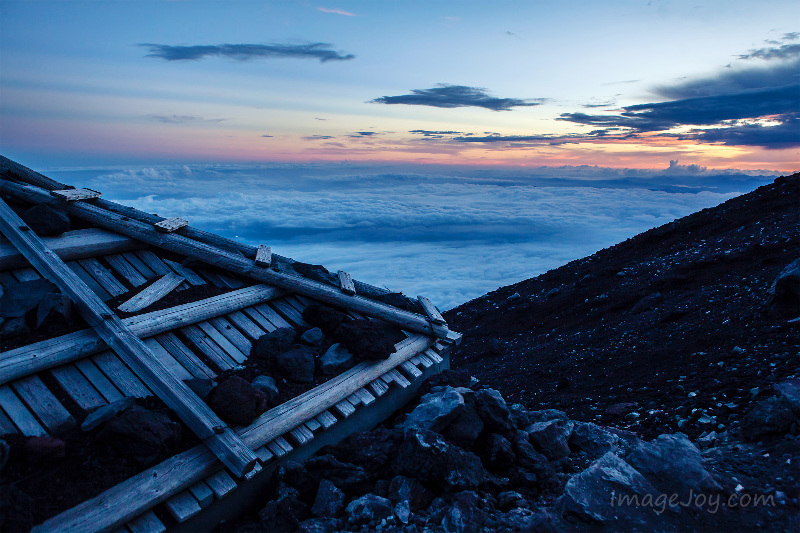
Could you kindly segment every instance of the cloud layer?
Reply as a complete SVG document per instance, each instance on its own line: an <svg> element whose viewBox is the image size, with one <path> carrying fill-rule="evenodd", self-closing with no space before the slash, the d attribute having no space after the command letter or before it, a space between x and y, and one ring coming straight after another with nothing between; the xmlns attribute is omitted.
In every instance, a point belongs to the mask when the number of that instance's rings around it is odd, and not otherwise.
<svg viewBox="0 0 800 533"><path fill-rule="evenodd" d="M148 49L147 57L154 57L170 61L200 60L209 57L224 57L241 61L258 58L298 58L317 59L321 62L348 60L355 58L354 54L346 54L330 49L330 43L284 44L231 44L209 45L176 46L159 44L145 43L138 45Z"/></svg>
<svg viewBox="0 0 800 533"><path fill-rule="evenodd" d="M498 98L491 96L486 88L446 84L438 84L434 87L429 89L413 89L410 94L394 96L384 96L374 99L370 103L417 105L444 108L477 107L498 111L504 111L511 110L515 107L540 106L546 99Z"/></svg>

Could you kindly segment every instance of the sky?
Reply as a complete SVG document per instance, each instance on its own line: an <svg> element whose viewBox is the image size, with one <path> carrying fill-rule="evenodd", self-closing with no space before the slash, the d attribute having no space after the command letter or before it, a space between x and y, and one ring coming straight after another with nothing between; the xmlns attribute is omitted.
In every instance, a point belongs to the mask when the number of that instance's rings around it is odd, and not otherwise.
<svg viewBox="0 0 800 533"><path fill-rule="evenodd" d="M0 6L0 153L66 183L102 191L106 198L162 215L187 217L192 225L251 243L271 245L275 253L349 272L357 279L412 295L425 294L443 309L588 255L652 228L769 183L778 175L800 170L800 3L794 1L682 0L560 1L513 0L279 1L1 1Z"/></svg>
<svg viewBox="0 0 800 533"><path fill-rule="evenodd" d="M336 1L79 1L4 0L0 5L0 144L5 155L34 167L127 164L314 162L353 161L524 166L597 165L616 168L663 168L672 160L714 168L793 170L798 162L800 91L800 4L795 1L624 0L620 1Z"/></svg>

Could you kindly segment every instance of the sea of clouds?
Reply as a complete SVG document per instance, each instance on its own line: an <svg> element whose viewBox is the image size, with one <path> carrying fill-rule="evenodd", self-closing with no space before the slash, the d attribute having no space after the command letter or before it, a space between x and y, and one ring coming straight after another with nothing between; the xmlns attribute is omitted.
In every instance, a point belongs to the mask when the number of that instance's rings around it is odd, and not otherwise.
<svg viewBox="0 0 800 533"><path fill-rule="evenodd" d="M324 264L330 271L347 270L357 279L412 295L424 294L445 310L507 284L527 279L682 216L719 203L772 181L777 174L768 172L711 171L674 162L666 171L623 170L588 167L478 169L453 166L326 164L286 165L203 165L117 168L52 169L45 173L61 181L102 191L105 198L165 216L179 216L189 219L192 225L250 243L271 245L274 252L305 262Z"/></svg>

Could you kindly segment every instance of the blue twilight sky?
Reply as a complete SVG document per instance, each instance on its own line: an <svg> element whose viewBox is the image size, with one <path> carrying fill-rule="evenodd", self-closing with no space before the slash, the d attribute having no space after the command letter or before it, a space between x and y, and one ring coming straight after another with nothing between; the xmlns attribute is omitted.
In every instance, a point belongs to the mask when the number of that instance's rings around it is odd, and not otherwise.
<svg viewBox="0 0 800 533"><path fill-rule="evenodd" d="M791 170L798 159L798 88L800 4L795 1L522 1L189 1L3 1L0 5L0 143L5 154L34 166L139 163L322 161L392 161L525 166L587 164L620 167L661 168L673 159L714 168Z"/></svg>

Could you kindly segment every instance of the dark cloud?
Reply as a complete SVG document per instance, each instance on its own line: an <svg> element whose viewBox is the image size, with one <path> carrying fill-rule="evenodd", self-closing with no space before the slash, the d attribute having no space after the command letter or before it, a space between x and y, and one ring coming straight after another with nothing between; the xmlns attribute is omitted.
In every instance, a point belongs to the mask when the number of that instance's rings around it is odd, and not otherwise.
<svg viewBox="0 0 800 533"><path fill-rule="evenodd" d="M331 44L323 43L291 44L230 44L210 45L176 46L145 43L138 45L148 49L147 57L155 57L168 61L191 60L199 60L207 57L218 56L239 60L247 60L257 58L304 58L317 59L321 62L340 60L349 60L354 58L354 54L343 54L329 48Z"/></svg>
<svg viewBox="0 0 800 533"><path fill-rule="evenodd" d="M782 40L797 40L800 36L800 32L788 32L790 33L785 33L782 38Z"/></svg>
<svg viewBox="0 0 800 533"><path fill-rule="evenodd" d="M417 130L410 130L409 133L413 134L422 135L425 137L433 137L440 138L447 135L458 135L463 133L456 131L451 131L425 130L419 129Z"/></svg>
<svg viewBox="0 0 800 533"><path fill-rule="evenodd" d="M301 137L305 140L325 140L334 138L334 136L324 135L313 135L309 136Z"/></svg>
<svg viewBox="0 0 800 533"><path fill-rule="evenodd" d="M490 95L488 91L484 88L445 84L437 84L435 88L411 90L412 94L395 96L384 96L374 99L370 103L417 105L445 108L472 107L480 107L496 111L505 111L517 107L534 106L542 104L546 99L497 98Z"/></svg>
<svg viewBox="0 0 800 533"><path fill-rule="evenodd" d="M272 138L275 136L271 135L263 134L265 135L261 135L261 137L266 138Z"/></svg>
<svg viewBox="0 0 800 533"><path fill-rule="evenodd" d="M762 59L766 60L781 59L788 59L800 55L800 44L785 44L777 47L765 48L751 50L746 54L738 55L739 59L747 60L748 59Z"/></svg>
<svg viewBox="0 0 800 533"><path fill-rule="evenodd" d="M358 132L354 132L348 136L355 138L368 137L372 136L377 135L377 132L371 131L362 131Z"/></svg>
<svg viewBox="0 0 800 533"><path fill-rule="evenodd" d="M727 127L698 130L692 130L689 134L674 135L679 138L711 143L719 143L732 146L759 146L769 149L780 149L800 146L800 113L788 117L781 123L777 125L766 126L761 124L739 124Z"/></svg>
<svg viewBox="0 0 800 533"><path fill-rule="evenodd" d="M148 118L159 122L172 124L193 123L218 123L226 119L210 119L198 116L190 115L179 115L175 114L169 115L153 114L155 115L149 115Z"/></svg>

